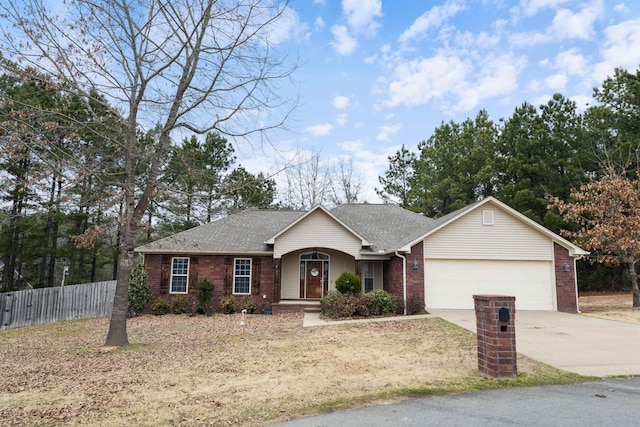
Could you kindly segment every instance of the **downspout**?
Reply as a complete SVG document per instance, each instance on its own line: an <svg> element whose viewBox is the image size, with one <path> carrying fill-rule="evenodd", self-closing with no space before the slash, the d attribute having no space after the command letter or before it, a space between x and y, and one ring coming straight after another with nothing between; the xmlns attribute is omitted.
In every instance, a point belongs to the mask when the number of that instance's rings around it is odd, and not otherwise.
<svg viewBox="0 0 640 427"><path fill-rule="evenodd" d="M398 253L398 251L395 251L395 255L399 257L403 260L403 277L402 275L403 281L403 303L404 307L403 312L406 317L407 313L407 285L406 274L407 276L406 267L406 257Z"/></svg>

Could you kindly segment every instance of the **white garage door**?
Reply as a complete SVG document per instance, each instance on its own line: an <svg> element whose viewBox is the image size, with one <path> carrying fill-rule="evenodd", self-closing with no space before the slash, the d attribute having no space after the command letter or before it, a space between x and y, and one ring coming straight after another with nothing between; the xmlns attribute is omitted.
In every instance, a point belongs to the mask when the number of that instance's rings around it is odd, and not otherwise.
<svg viewBox="0 0 640 427"><path fill-rule="evenodd" d="M489 294L510 295L516 297L516 308L526 310L553 310L552 275L552 263L548 261L504 261L482 260L425 260L425 291L427 308L473 309L473 294Z"/></svg>

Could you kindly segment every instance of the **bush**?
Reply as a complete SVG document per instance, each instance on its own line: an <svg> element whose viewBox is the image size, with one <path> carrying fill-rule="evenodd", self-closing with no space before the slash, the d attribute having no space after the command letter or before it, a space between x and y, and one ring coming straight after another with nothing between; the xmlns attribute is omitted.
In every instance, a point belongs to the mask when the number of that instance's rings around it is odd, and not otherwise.
<svg viewBox="0 0 640 427"><path fill-rule="evenodd" d="M366 299L362 294L342 293L331 291L321 301L321 310L322 314L330 318L334 319L356 317L365 317L369 315L369 311L366 303Z"/></svg>
<svg viewBox="0 0 640 427"><path fill-rule="evenodd" d="M361 282L360 278L356 275L348 271L344 271L335 281L335 286L338 291L343 294L361 294Z"/></svg>
<svg viewBox="0 0 640 427"><path fill-rule="evenodd" d="M158 315L163 315L169 313L170 309L169 303L166 299L159 297L153 302L152 306L152 310L153 314Z"/></svg>
<svg viewBox="0 0 640 427"><path fill-rule="evenodd" d="M378 289L365 294L365 298L370 315L377 316L396 312L397 305L395 297L382 289Z"/></svg>
<svg viewBox="0 0 640 427"><path fill-rule="evenodd" d="M186 296L184 295L176 295L178 296L174 296L171 302L171 312L175 314L182 314L187 312L188 310L188 301Z"/></svg>
<svg viewBox="0 0 640 427"><path fill-rule="evenodd" d="M131 271L129 280L128 297L128 311L131 316L136 316L141 313L154 296L147 282L147 272L142 264L138 264Z"/></svg>
<svg viewBox="0 0 640 427"><path fill-rule="evenodd" d="M236 303L235 298L231 295L229 295L222 298L221 297L220 303L220 307L224 314L232 314L236 312Z"/></svg>
<svg viewBox="0 0 640 427"><path fill-rule="evenodd" d="M204 278L199 281L196 285L198 292L197 297L198 301L197 306L197 312L201 314L208 314L210 310L211 301L213 297L214 287L213 283L209 279Z"/></svg>
<svg viewBox="0 0 640 427"><path fill-rule="evenodd" d="M240 301L238 308L239 311L242 311L244 309L248 311L246 312L252 314L257 311L258 307L254 299L250 296L244 296Z"/></svg>
<svg viewBox="0 0 640 427"><path fill-rule="evenodd" d="M406 306L406 315L412 315L425 313L424 304L424 300L420 297L415 295L407 297ZM396 311L397 314L404 314L404 302L402 297L396 297L397 306Z"/></svg>

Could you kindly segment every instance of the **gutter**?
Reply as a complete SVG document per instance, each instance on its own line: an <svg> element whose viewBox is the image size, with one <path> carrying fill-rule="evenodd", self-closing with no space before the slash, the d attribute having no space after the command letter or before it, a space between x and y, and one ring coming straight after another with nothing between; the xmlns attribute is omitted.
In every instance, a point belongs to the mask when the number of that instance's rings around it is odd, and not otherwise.
<svg viewBox="0 0 640 427"><path fill-rule="evenodd" d="M399 257L403 260L403 303L404 307L403 308L403 312L406 317L407 314L407 284L406 277L407 273L406 268L406 258L403 254L402 256L398 251L395 251L395 255Z"/></svg>

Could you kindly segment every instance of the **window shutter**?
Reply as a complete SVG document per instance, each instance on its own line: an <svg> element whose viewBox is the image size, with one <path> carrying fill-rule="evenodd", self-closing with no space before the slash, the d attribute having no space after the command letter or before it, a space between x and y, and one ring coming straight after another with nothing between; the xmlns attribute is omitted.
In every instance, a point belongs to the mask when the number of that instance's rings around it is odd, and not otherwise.
<svg viewBox="0 0 640 427"><path fill-rule="evenodd" d="M233 287L233 278L234 270L233 259L230 257L225 257L224 262L224 270L225 274L224 281L224 295L231 295Z"/></svg>
<svg viewBox="0 0 640 427"><path fill-rule="evenodd" d="M189 274L189 283L188 281L190 293L197 293L196 285L198 281L199 277L198 272L198 267L199 257L195 256L190 257Z"/></svg>
<svg viewBox="0 0 640 427"><path fill-rule="evenodd" d="M251 293L254 295L260 294L260 276L261 262L261 258L255 256L252 260L252 289Z"/></svg>
<svg viewBox="0 0 640 427"><path fill-rule="evenodd" d="M169 294L169 281L171 270L171 255L162 255L161 266L160 289L160 294Z"/></svg>

